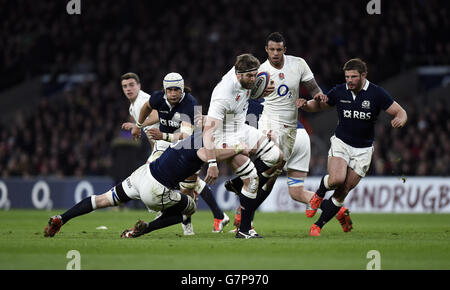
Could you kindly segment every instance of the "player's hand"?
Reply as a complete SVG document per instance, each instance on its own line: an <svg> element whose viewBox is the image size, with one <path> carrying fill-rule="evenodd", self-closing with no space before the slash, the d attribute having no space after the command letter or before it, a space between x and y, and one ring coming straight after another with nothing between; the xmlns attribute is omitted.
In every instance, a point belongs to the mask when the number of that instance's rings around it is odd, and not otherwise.
<svg viewBox="0 0 450 290"><path fill-rule="evenodd" d="M270 82L268 86L266 88L261 96L261 98L264 98L269 95L273 92L275 88L274 85L274 81L272 80L270 80Z"/></svg>
<svg viewBox="0 0 450 290"><path fill-rule="evenodd" d="M304 108L307 106L307 100L303 98L300 98L296 100L296 104L297 108L303 109Z"/></svg>
<svg viewBox="0 0 450 290"><path fill-rule="evenodd" d="M162 140L163 138L163 134L159 129L155 128L150 128L150 129L146 131L146 135L150 138L156 140Z"/></svg>
<svg viewBox="0 0 450 290"><path fill-rule="evenodd" d="M405 123L401 118L397 117L396 116L393 120L392 118L391 124L393 128L399 128L403 127Z"/></svg>
<svg viewBox="0 0 450 290"><path fill-rule="evenodd" d="M326 95L322 93L317 93L317 94L313 96L313 99L318 102L322 102L324 103L328 101L328 99L327 95Z"/></svg>
<svg viewBox="0 0 450 290"><path fill-rule="evenodd" d="M127 123L123 123L121 127L122 129L127 130L132 130L133 128L134 126L135 128L135 124L130 122L125 122Z"/></svg>
<svg viewBox="0 0 450 290"><path fill-rule="evenodd" d="M140 138L141 136L141 129L136 126L135 125L132 129L131 133L133 138L134 140L135 138L135 140Z"/></svg>
<svg viewBox="0 0 450 290"><path fill-rule="evenodd" d="M208 184L215 184L217 179L219 175L219 171L218 166L210 166L207 171L206 177L205 177L204 181Z"/></svg>

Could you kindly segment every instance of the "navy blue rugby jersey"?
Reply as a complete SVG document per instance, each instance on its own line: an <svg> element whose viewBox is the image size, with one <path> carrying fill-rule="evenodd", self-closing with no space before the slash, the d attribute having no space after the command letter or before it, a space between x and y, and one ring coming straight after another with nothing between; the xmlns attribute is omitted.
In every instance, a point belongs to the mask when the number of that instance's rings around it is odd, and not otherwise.
<svg viewBox="0 0 450 290"><path fill-rule="evenodd" d="M197 156L197 151L203 146L201 130L195 130L193 134L189 137L181 140L166 149L162 155L157 159L149 164L152 176L160 183L170 189L179 189L179 183L200 170L204 162Z"/></svg>
<svg viewBox="0 0 450 290"><path fill-rule="evenodd" d="M336 86L327 93L329 106L336 106L338 117L338 124L334 134L347 144L351 146L360 148L372 146L374 140L375 130L375 124L381 110L386 110L392 105L394 101L391 95L384 89L366 80L366 83L354 100L351 90L348 90L345 83Z"/></svg>
<svg viewBox="0 0 450 290"><path fill-rule="evenodd" d="M151 94L149 101L150 106L154 109L158 111L160 123L159 130L164 133L172 133L179 129L182 121L194 124L194 107L199 105L197 101L190 93L185 93L179 103L172 107L166 99L163 91L156 91Z"/></svg>
<svg viewBox="0 0 450 290"><path fill-rule="evenodd" d="M247 123L251 126L258 128L258 122L263 111L264 105L264 98L261 98L256 100L250 99L249 98L249 103L247 113ZM301 122L297 120L297 129L300 128L304 128L303 124L301 124Z"/></svg>

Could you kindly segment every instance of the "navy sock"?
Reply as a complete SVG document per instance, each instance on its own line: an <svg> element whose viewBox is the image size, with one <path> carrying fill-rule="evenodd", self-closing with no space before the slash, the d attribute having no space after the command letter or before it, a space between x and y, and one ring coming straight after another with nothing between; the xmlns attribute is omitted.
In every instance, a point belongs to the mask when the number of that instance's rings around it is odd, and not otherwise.
<svg viewBox="0 0 450 290"><path fill-rule="evenodd" d="M336 215L339 211L341 207L336 206L332 201L331 199L324 199L321 204L320 208L322 212L319 218L315 224L321 228Z"/></svg>
<svg viewBox="0 0 450 290"><path fill-rule="evenodd" d="M184 221L181 220L184 225L186 225L190 223L191 223L191 217L190 216Z"/></svg>
<svg viewBox="0 0 450 290"><path fill-rule="evenodd" d="M205 186L201 192L199 193L200 195L207 204L211 210L215 219L223 219L224 217L223 211L220 209L208 185L205 185Z"/></svg>
<svg viewBox="0 0 450 290"><path fill-rule="evenodd" d="M63 224L67 223L70 219L92 212L93 210L91 199L91 197L89 196L81 201L61 215L63 222Z"/></svg>
<svg viewBox="0 0 450 290"><path fill-rule="evenodd" d="M254 216L257 208L264 202L270 193L265 191L261 188L258 191L257 197L256 197L255 201L256 205L255 205L256 207L252 214L251 219L252 222L254 220Z"/></svg>
<svg viewBox="0 0 450 290"><path fill-rule="evenodd" d="M239 198L240 196L241 210L241 221L240 228L239 230L243 232L248 232L251 228L251 222L254 215L254 212L256 208L256 203L257 205L256 199L252 199L247 197L240 193Z"/></svg>
<svg viewBox="0 0 450 290"><path fill-rule="evenodd" d="M176 224L177 224L183 221L183 217L181 213L174 215L162 215L158 218L149 223L147 227L146 233L163 228Z"/></svg>
<svg viewBox="0 0 450 290"><path fill-rule="evenodd" d="M324 183L324 177L326 176L323 176L321 180L319 188L316 192L316 193L318 196L323 198L328 190L325 186Z"/></svg>

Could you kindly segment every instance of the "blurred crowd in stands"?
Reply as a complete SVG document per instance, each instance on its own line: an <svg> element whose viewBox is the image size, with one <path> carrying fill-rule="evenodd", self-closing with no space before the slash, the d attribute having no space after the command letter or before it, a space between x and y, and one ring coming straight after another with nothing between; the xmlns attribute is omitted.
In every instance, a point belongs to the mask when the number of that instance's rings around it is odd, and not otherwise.
<svg viewBox="0 0 450 290"><path fill-rule="evenodd" d="M122 134L120 126L128 117L128 102L121 92L119 75L132 70L140 75L143 90L149 92L160 89L163 76L172 70L182 74L206 113L211 92L217 82L231 68L237 54L252 51L262 62L265 58L264 39L271 31L280 31L285 35L289 54L303 57L312 69L319 84L326 91L335 84L343 82L342 65L349 58L360 57L368 63L370 80L377 83L413 67L424 65L450 65L450 43L447 35L449 18L446 0L416 1L382 1L382 15L368 15L365 1L286 0L272 1L251 1L223 0L211 2L207 0L193 1L82 1L81 15L67 15L65 1L16 1L0 0L2 11L0 30L0 92L31 78L48 74L49 82L37 109L32 114L16 113L14 122L0 123L0 176L61 176L106 175L110 174L114 159L112 141ZM426 102L418 95L402 103L409 115L407 126L401 130L392 130L387 123L378 123L375 154L369 175L450 175L449 104ZM58 76L63 73L94 73L96 81L85 82L61 92L57 83ZM310 175L320 175L326 171L326 152L318 154L313 146ZM148 149L145 142L138 148L144 153L141 161L145 162ZM328 143L329 136L318 136Z"/></svg>

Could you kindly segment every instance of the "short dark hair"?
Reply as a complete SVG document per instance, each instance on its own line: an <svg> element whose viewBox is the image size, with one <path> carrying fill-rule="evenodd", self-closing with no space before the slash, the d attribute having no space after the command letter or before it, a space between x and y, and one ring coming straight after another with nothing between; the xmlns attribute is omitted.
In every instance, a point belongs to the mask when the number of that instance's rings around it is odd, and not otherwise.
<svg viewBox="0 0 450 290"><path fill-rule="evenodd" d="M130 72L123 74L121 77L121 81L123 80L134 79L138 85L139 83L140 85L140 80L138 75L137 74L132 72Z"/></svg>
<svg viewBox="0 0 450 290"><path fill-rule="evenodd" d="M272 41L278 43L283 42L284 47L286 47L286 41L282 34L278 32L273 32L269 34L266 39L266 46L268 46L269 41Z"/></svg>
<svg viewBox="0 0 450 290"><path fill-rule="evenodd" d="M353 70L357 70L360 74L365 73L367 73L367 67L366 63L359 58L353 58L355 59L351 59L344 64L343 69L344 71Z"/></svg>
<svg viewBox="0 0 450 290"><path fill-rule="evenodd" d="M235 66L236 73L242 73L247 72L252 70L256 70L258 69L260 65L260 61L250 53L246 53L248 54L243 54L238 56L234 66Z"/></svg>

